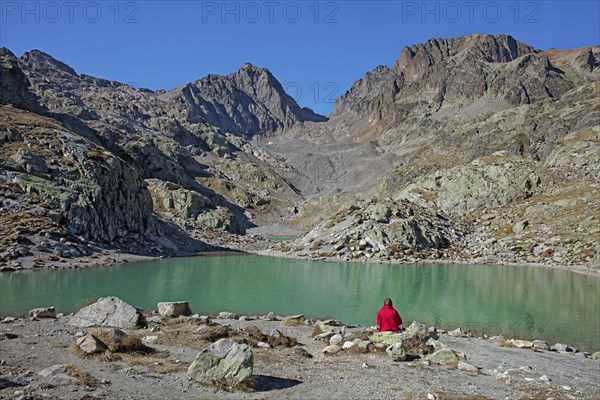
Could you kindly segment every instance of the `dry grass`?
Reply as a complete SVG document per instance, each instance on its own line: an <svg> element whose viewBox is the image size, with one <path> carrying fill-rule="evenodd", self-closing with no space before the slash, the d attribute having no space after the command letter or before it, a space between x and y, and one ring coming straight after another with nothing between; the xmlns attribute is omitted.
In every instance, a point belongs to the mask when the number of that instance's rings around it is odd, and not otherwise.
<svg viewBox="0 0 600 400"><path fill-rule="evenodd" d="M187 367L185 364L176 362L169 358L168 357L168 353L155 353L151 355L145 354L124 354L120 355L120 359L127 364L141 366L145 367L156 373L162 374L166 374L187 371Z"/></svg>
<svg viewBox="0 0 600 400"><path fill-rule="evenodd" d="M66 374L77 379L78 379L78 384L85 387L94 388L101 386L101 381L100 381L87 372L80 369L74 364L67 364Z"/></svg>

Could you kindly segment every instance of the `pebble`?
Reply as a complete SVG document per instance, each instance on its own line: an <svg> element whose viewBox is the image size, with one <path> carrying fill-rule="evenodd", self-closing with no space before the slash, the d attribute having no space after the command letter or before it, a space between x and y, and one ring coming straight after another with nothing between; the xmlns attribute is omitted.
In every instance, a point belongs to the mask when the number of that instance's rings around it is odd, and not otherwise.
<svg viewBox="0 0 600 400"><path fill-rule="evenodd" d="M552 380L546 376L548 375L543 375L540 377L539 378L540 381L549 382Z"/></svg>

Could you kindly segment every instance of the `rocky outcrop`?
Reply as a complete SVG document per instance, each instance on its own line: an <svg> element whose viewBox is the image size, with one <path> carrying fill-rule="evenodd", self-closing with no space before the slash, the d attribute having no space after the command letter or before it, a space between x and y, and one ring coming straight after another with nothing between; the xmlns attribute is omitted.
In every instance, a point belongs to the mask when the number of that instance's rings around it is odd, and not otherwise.
<svg viewBox="0 0 600 400"><path fill-rule="evenodd" d="M236 72L226 76L211 75L192 83L187 84L163 95L162 97L185 105L189 109L189 122L206 122L228 132L250 136L274 132L280 129L290 127L296 123L308 121L325 121L325 117L318 115L306 108L300 108L293 98L286 94L282 86L267 69L256 67L250 64L245 64Z"/></svg>
<svg viewBox="0 0 600 400"><path fill-rule="evenodd" d="M98 326L99 327L111 327L123 329L134 329L140 326L143 319L140 310L126 303L122 300L116 297L107 297L99 299L94 303L81 309L70 319L69 324L82 328Z"/></svg>
<svg viewBox="0 0 600 400"><path fill-rule="evenodd" d="M368 202L358 201L340 206L338 211L320 223L305 236L293 242L289 247L291 252L297 254L312 254L322 257L346 259L402 260L425 250L436 252L460 241L463 230L459 225L454 225L441 214L432 213L410 202L389 200L381 201L372 200Z"/></svg>
<svg viewBox="0 0 600 400"><path fill-rule="evenodd" d="M249 346L245 344L239 344L228 338L223 338L210 345L199 353L193 363L189 366L187 374L190 379L202 384L223 384L229 387L232 387L245 381L252 375L253 365L253 357L252 352Z"/></svg>

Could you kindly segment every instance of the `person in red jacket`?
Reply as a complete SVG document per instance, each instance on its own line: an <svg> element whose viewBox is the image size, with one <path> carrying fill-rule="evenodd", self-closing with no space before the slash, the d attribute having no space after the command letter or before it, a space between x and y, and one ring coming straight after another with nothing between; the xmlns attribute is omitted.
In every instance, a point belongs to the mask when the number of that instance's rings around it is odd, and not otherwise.
<svg viewBox="0 0 600 400"><path fill-rule="evenodd" d="M390 298L385 298L383 307L379 311L377 315L377 324L379 327L379 332L389 331L394 332L398 332L402 326L403 322L398 312L393 308L392 301Z"/></svg>

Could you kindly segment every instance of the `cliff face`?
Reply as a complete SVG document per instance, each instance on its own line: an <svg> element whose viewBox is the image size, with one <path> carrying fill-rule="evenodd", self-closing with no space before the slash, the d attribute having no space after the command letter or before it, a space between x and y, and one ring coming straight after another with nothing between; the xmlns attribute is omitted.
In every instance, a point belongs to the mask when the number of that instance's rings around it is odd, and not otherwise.
<svg viewBox="0 0 600 400"><path fill-rule="evenodd" d="M211 75L192 83L187 84L163 95L162 98L181 103L189 110L189 122L205 122L232 133L250 136L261 134L272 133L281 129L290 127L298 122L313 121L325 121L325 117L318 115L306 108L300 108L293 98L286 94L282 86L268 70L263 68L258 68L250 64L245 64L241 69L227 76Z"/></svg>
<svg viewBox="0 0 600 400"><path fill-rule="evenodd" d="M36 111L39 109L35 95L30 91L28 79L19 67L17 59L11 51L5 48L0 48L0 104L10 105L27 110Z"/></svg>

